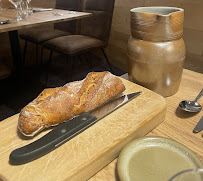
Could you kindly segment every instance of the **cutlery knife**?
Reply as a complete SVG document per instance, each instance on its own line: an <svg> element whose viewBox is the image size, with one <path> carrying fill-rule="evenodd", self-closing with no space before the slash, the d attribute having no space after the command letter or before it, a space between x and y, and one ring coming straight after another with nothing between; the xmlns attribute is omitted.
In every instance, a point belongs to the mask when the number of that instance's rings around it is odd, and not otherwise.
<svg viewBox="0 0 203 181"><path fill-rule="evenodd" d="M203 131L203 115L202 117L197 124L193 131L193 133L197 133L201 131L202 129Z"/></svg>
<svg viewBox="0 0 203 181"><path fill-rule="evenodd" d="M71 139L91 126L97 122L102 118L106 116L120 107L134 98L138 96L142 92L135 92L135 93L124 95L115 99L114 99L99 107L93 110L88 113L84 113L69 120L68 121L61 124L56 127L51 131L44 136L37 140L25 146L12 151L9 158L10 164L14 165L18 165L27 163L39 158L48 153L52 151Z"/></svg>
<svg viewBox="0 0 203 181"><path fill-rule="evenodd" d="M33 8L33 13L38 12L48 11L52 11L54 9L52 8Z"/></svg>
<svg viewBox="0 0 203 181"><path fill-rule="evenodd" d="M6 21L0 21L0 25L7 24L9 23L9 20L4 20Z"/></svg>

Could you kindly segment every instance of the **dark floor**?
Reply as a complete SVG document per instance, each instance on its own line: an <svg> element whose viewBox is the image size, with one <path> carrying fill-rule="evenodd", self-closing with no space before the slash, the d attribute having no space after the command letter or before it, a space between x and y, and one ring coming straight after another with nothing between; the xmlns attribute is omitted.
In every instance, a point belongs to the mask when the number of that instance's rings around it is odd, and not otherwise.
<svg viewBox="0 0 203 181"><path fill-rule="evenodd" d="M65 57L61 56L54 57L54 59L51 67L47 68L49 66L45 65L35 66L31 68L25 68L23 75L20 79L15 76L10 76L9 78L0 81L0 121L17 113L19 113L22 108L38 96L38 95L44 88L62 86L66 83L71 81L70 71L71 69ZM72 80L79 80L84 79L88 72L95 71L110 71L108 64L103 60L101 60L94 56L91 56L92 68L90 62L89 63L90 58L81 57L81 59L75 60L73 69ZM119 76L125 73L118 68L112 65L113 73L114 74Z"/></svg>

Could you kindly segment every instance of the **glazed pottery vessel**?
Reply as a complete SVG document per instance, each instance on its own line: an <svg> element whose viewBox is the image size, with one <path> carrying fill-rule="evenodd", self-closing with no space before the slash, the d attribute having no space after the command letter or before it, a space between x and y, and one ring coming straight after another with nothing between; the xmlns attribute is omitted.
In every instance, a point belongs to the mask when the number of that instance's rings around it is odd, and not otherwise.
<svg viewBox="0 0 203 181"><path fill-rule="evenodd" d="M141 7L135 8L130 10L131 18L131 36L128 41L127 53L128 57L128 68L129 80L139 84L147 88L152 90L161 95L165 97L170 96L174 94L178 91L180 85L185 57L185 46L184 42L182 38L183 28L184 10L180 8L172 7Z"/></svg>

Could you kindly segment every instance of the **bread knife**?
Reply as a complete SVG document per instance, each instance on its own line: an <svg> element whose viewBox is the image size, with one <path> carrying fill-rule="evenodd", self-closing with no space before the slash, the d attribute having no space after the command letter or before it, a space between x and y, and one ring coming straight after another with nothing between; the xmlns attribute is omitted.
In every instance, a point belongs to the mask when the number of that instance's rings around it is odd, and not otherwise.
<svg viewBox="0 0 203 181"><path fill-rule="evenodd" d="M203 115L202 117L199 121L195 127L193 131L193 133L197 133L201 131L202 129L203 131Z"/></svg>
<svg viewBox="0 0 203 181"><path fill-rule="evenodd" d="M139 95L140 95L141 92L135 92L135 93L124 95L115 99L112 100L87 113L84 113L69 120L61 124L56 127L51 131L44 136L37 140L23 147L17 149L11 152L9 159L10 164L15 165L19 165L27 163L37 159L48 153L52 151L71 139L91 126L97 122L102 118L106 116Z"/></svg>

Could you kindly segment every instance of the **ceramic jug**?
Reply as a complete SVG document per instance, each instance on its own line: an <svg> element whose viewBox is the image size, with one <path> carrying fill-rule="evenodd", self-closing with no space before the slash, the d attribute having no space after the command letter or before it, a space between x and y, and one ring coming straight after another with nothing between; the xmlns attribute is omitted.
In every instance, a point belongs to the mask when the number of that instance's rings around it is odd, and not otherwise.
<svg viewBox="0 0 203 181"><path fill-rule="evenodd" d="M178 91L180 85L182 74L185 57L185 45L182 36L183 30L184 10L180 8L172 7L139 7L130 10L131 20L131 36L128 41L127 53L128 57L128 68L129 80L141 85L165 97L170 96L174 94Z"/></svg>

